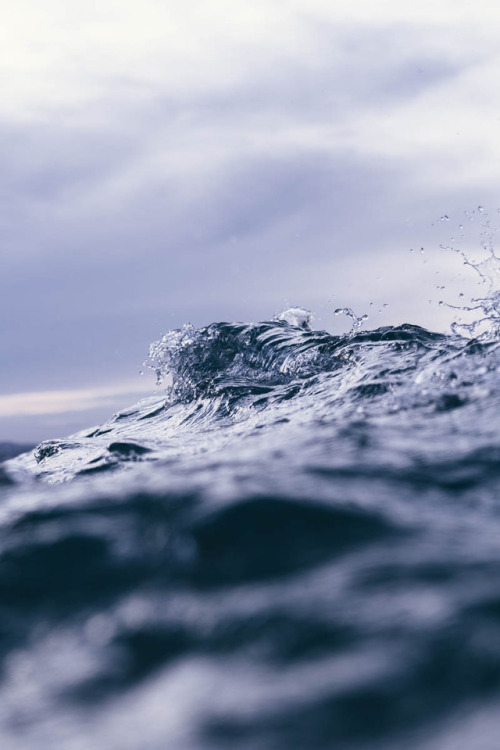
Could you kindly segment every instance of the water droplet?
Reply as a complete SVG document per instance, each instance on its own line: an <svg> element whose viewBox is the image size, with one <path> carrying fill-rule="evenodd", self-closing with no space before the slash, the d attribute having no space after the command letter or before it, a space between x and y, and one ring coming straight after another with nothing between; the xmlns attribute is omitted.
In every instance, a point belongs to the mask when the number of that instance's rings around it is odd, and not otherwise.
<svg viewBox="0 0 500 750"><path fill-rule="evenodd" d="M447 215L443 215L439 220L440 222L449 221L449 216Z"/></svg>
<svg viewBox="0 0 500 750"><path fill-rule="evenodd" d="M387 308L388 307L388 303L384 303L383 306L383 308Z"/></svg>
<svg viewBox="0 0 500 750"><path fill-rule="evenodd" d="M481 205L479 205L477 209L478 212L484 212L484 207Z"/></svg>
<svg viewBox="0 0 500 750"><path fill-rule="evenodd" d="M461 230L463 230L463 226L461 223L459 226L460 231ZM500 209L499 210L500 212Z"/></svg>
<svg viewBox="0 0 500 750"><path fill-rule="evenodd" d="M414 249L412 248L411 247L409 252L412 253L414 252ZM500 213L500 208L499 211Z"/></svg>
<svg viewBox="0 0 500 750"><path fill-rule="evenodd" d="M424 254L424 249L422 246L420 249L420 254Z"/></svg>

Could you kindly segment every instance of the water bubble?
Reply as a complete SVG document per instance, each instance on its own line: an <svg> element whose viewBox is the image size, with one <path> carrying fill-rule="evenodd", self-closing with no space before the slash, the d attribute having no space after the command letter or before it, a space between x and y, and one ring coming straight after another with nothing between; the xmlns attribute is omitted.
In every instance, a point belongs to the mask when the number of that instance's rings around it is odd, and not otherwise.
<svg viewBox="0 0 500 750"><path fill-rule="evenodd" d="M414 252L414 249L412 248L411 247L409 252L412 253ZM500 212L500 209L499 210Z"/></svg>
<svg viewBox="0 0 500 750"><path fill-rule="evenodd" d="M422 246L420 249L420 254L424 254L424 249Z"/></svg>
<svg viewBox="0 0 500 750"><path fill-rule="evenodd" d="M461 223L459 226L460 231L461 230L463 230L463 226ZM500 209L499 210L500 212Z"/></svg>
<svg viewBox="0 0 500 750"><path fill-rule="evenodd" d="M477 211L481 213L484 212L484 207L481 205L480 204L477 208Z"/></svg>
<svg viewBox="0 0 500 750"><path fill-rule="evenodd" d="M439 220L440 222L449 221L449 216L447 215L442 215Z"/></svg>

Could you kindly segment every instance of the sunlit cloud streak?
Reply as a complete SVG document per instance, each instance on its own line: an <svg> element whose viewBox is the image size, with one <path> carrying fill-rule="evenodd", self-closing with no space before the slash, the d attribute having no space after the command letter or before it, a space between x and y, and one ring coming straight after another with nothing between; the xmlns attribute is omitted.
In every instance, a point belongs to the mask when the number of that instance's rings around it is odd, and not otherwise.
<svg viewBox="0 0 500 750"><path fill-rule="evenodd" d="M117 398L127 395L137 399L137 393L144 394L145 390L144 386L136 383L117 384L115 387L89 389L19 393L0 396L0 418L5 417L36 415L59 414L68 412L85 411L101 407L112 408L116 404Z"/></svg>

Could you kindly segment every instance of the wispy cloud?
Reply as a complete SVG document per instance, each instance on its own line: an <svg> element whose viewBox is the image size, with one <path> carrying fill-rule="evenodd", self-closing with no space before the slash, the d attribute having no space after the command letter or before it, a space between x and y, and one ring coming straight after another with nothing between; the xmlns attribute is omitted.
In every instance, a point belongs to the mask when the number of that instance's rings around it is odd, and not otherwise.
<svg viewBox="0 0 500 750"><path fill-rule="evenodd" d="M145 388L144 384L122 383L113 387L103 388L17 393L0 396L0 418L33 415L49 415L106 408L112 409L116 404L118 400L122 401L124 396L130 396L137 399L138 393L145 396L152 393Z"/></svg>

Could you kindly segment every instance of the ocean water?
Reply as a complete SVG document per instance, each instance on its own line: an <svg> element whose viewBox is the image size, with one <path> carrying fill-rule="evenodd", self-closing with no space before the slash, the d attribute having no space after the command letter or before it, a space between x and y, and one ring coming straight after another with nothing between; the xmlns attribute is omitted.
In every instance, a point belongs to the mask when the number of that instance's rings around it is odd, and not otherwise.
<svg viewBox="0 0 500 750"><path fill-rule="evenodd" d="M49 441L1 466L0 546L0 746L6 750L140 750L397 749L497 748L500 728L500 344L495 331L477 338L438 334L410 324L362 331L356 318L351 333L340 337L309 329L307 313L292 309L278 320L256 324L218 323L199 330L186 326L152 345L149 360L165 390L116 415L100 427L63 440Z"/></svg>
<svg viewBox="0 0 500 750"><path fill-rule="evenodd" d="M500 728L500 341L493 295L472 306L481 312L476 324L441 335L410 324L365 331L354 314L352 331L342 337L311 329L306 311L290 309L277 320L253 324L220 322L198 330L186 325L152 345L148 362L165 390L116 415L103 425L63 440L52 440L0 465L0 746L6 750L348 750L471 750L497 750Z"/></svg>

